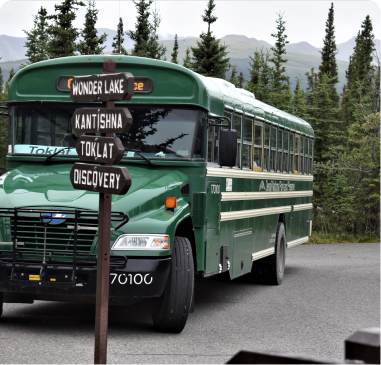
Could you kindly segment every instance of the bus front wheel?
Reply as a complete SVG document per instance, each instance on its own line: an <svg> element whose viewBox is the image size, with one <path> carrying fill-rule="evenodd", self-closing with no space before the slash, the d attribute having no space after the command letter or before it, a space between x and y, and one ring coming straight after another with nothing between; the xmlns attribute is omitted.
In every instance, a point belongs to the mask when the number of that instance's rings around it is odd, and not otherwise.
<svg viewBox="0 0 381 365"><path fill-rule="evenodd" d="M153 299L152 306L152 316L155 329L161 332L176 333L180 333L183 329L186 323L192 300L194 281L194 269L192 252L189 240L183 237L175 237L174 242L171 259L171 270L163 293L161 297Z"/></svg>
<svg viewBox="0 0 381 365"><path fill-rule="evenodd" d="M276 234L275 250L274 254L253 262L251 274L254 282L258 283L276 285L280 285L283 279L285 267L286 247L286 240L284 224L282 222L278 222Z"/></svg>

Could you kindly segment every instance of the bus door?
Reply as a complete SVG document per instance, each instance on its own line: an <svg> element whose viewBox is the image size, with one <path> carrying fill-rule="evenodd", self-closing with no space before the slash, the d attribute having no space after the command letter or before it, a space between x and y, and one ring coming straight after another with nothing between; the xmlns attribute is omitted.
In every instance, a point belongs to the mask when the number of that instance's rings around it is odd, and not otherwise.
<svg viewBox="0 0 381 365"><path fill-rule="evenodd" d="M206 206L207 227L206 240L206 256L205 271L207 275L217 273L219 272L220 256L220 220L221 200L220 183L217 181L208 181L207 189Z"/></svg>

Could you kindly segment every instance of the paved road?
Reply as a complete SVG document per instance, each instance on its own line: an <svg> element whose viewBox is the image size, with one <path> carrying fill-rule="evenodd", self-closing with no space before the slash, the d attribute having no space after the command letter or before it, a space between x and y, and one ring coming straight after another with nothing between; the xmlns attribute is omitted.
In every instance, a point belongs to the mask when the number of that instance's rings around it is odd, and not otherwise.
<svg viewBox="0 0 381 365"><path fill-rule="evenodd" d="M358 329L380 325L380 244L336 244L332 245L300 246L287 250L286 273L283 284L278 287L254 285L241 280L229 281L216 279L196 280L195 312L191 314L183 332L177 336L152 332L149 300L127 307L111 307L110 314L108 354L108 363L224 363L240 349L253 347L335 358L343 358L343 340ZM35 304L4 304L4 313L0 320L0 363L93 363L94 306L46 302L35 302Z"/></svg>

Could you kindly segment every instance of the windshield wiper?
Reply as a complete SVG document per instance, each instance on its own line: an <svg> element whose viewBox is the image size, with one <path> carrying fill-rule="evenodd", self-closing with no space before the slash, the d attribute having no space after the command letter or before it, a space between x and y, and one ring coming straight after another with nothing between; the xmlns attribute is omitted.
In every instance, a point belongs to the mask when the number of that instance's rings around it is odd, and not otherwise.
<svg viewBox="0 0 381 365"><path fill-rule="evenodd" d="M132 152L136 153L138 155L148 162L152 165L155 165L154 162L149 159L140 153L142 151L126 148L125 147L125 151Z"/></svg>
<svg viewBox="0 0 381 365"><path fill-rule="evenodd" d="M48 156L46 158L43 162L42 165L46 163L52 158L56 156L63 151L68 149L72 149L74 147L65 147Z"/></svg>

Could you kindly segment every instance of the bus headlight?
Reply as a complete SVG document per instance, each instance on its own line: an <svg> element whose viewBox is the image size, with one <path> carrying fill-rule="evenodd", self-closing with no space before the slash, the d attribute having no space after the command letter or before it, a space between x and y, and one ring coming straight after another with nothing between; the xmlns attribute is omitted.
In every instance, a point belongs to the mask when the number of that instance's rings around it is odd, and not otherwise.
<svg viewBox="0 0 381 365"><path fill-rule="evenodd" d="M165 235L157 235L129 234L125 234L119 236L112 247L112 250L169 250L170 243L169 236Z"/></svg>

